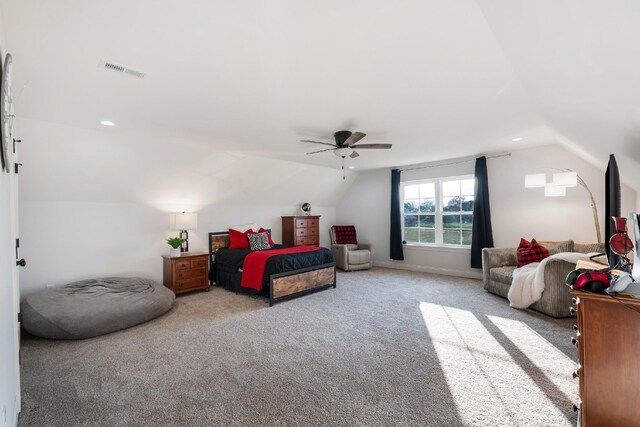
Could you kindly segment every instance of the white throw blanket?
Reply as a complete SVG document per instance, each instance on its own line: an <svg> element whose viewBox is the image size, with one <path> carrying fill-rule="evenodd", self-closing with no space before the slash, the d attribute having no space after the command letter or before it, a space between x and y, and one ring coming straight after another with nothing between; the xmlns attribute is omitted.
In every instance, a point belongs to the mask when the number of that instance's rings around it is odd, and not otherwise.
<svg viewBox="0 0 640 427"><path fill-rule="evenodd" d="M516 269L513 272L512 282L508 294L508 298L510 302L510 306L519 309L525 309L539 300L542 296L545 289L544 276L544 272L547 262L554 259L567 261L575 264L582 259L587 259L595 253L586 254L573 252L562 252L543 259L540 263L532 263Z"/></svg>

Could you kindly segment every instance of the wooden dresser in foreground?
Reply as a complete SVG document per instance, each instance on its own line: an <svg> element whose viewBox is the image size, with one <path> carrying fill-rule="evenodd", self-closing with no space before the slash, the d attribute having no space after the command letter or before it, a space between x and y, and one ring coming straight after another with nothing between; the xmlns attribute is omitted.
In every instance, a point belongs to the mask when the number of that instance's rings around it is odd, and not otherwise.
<svg viewBox="0 0 640 427"><path fill-rule="evenodd" d="M185 253L178 257L170 257L163 254L163 284L177 294L187 292L204 289L202 290L209 291L208 265L208 253Z"/></svg>
<svg viewBox="0 0 640 427"><path fill-rule="evenodd" d="M600 426L636 426L640 424L640 300L619 296L615 299L608 295L588 293L574 290L570 292L574 297L573 301L577 308L577 325L573 326L578 336L572 338L572 342L578 347L580 367L573 375L579 378L579 401L573 409L579 410L579 419L581 427Z"/></svg>
<svg viewBox="0 0 640 427"><path fill-rule="evenodd" d="M319 246L319 228L320 216L282 216L282 244L298 246L302 245Z"/></svg>

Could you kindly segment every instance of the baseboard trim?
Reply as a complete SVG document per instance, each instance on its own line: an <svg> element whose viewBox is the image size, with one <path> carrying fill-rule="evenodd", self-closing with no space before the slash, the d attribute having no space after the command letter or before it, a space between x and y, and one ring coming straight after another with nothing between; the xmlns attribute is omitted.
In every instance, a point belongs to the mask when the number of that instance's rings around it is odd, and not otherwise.
<svg viewBox="0 0 640 427"><path fill-rule="evenodd" d="M380 261L373 261L374 266L394 269L430 273L445 275L450 276L477 279L482 279L482 271L477 272L473 271L457 270L441 268L426 266L410 264Z"/></svg>

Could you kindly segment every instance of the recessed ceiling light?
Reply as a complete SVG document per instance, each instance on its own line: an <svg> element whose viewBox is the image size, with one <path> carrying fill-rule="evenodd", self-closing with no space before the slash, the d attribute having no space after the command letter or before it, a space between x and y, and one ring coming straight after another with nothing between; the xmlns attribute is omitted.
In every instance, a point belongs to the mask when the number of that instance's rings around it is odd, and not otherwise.
<svg viewBox="0 0 640 427"><path fill-rule="evenodd" d="M115 123L111 121L107 120L104 120L100 121L100 124L104 126L115 126Z"/></svg>
<svg viewBox="0 0 640 427"><path fill-rule="evenodd" d="M513 142L517 142L522 140L525 138L521 137L516 137L518 138L513 138L512 140Z"/></svg>
<svg viewBox="0 0 640 427"><path fill-rule="evenodd" d="M350 166L347 168L351 169L355 169L355 166Z"/></svg>

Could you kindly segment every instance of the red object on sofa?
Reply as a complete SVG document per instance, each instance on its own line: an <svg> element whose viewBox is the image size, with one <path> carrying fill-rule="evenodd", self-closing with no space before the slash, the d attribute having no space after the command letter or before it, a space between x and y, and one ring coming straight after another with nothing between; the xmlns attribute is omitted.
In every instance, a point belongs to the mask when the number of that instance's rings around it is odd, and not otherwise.
<svg viewBox="0 0 640 427"><path fill-rule="evenodd" d="M534 239L530 242L522 238L521 239L520 244L517 250L517 262L519 267L535 262L540 262L545 258L549 256L549 252L546 248L541 245Z"/></svg>
<svg viewBox="0 0 640 427"><path fill-rule="evenodd" d="M335 244L358 244L357 239L355 226L351 225L334 225L333 227L335 239Z"/></svg>

